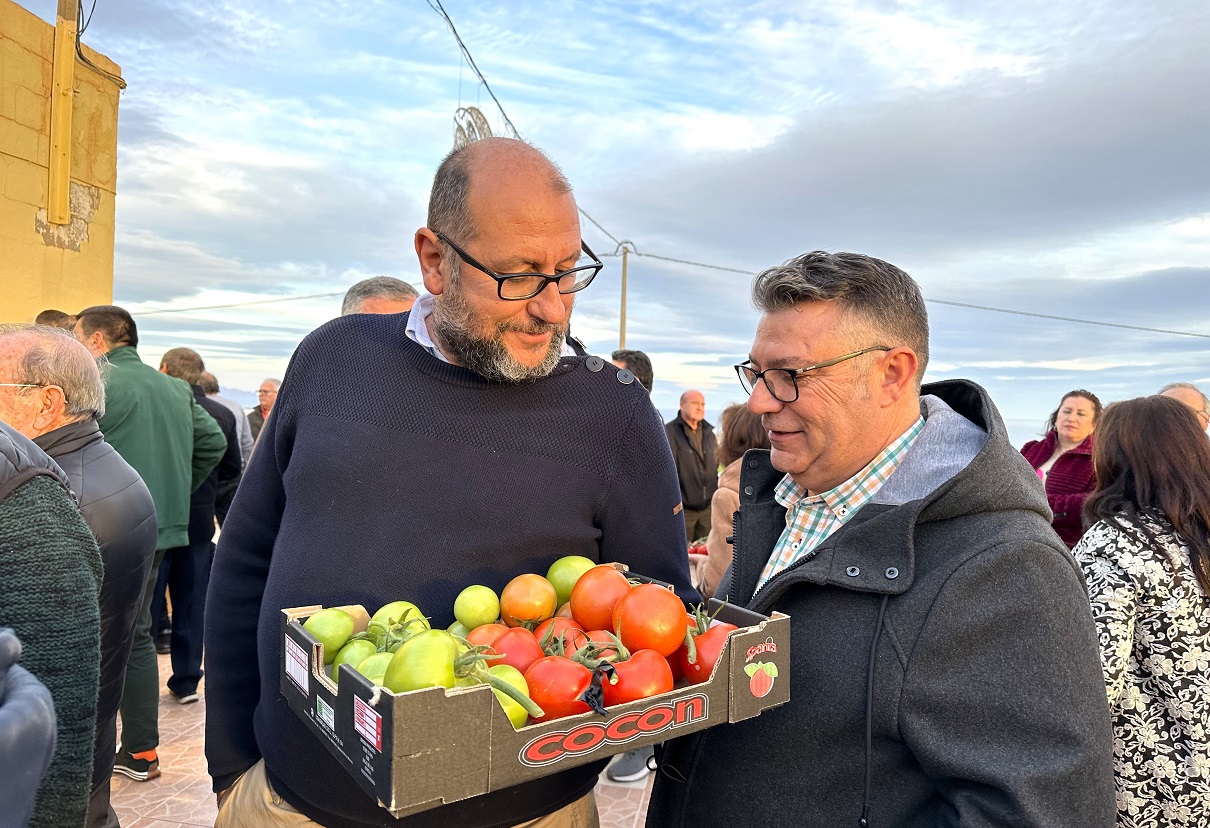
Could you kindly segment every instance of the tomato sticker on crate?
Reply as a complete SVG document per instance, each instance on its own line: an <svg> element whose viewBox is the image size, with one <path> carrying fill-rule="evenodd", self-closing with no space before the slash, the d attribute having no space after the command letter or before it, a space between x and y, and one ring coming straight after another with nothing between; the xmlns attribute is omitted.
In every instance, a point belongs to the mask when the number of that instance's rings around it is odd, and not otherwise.
<svg viewBox="0 0 1210 828"><path fill-rule="evenodd" d="M309 694L309 682L308 659L305 650L288 636L284 638L286 670L287 674L301 690L304 695Z"/></svg>
<svg viewBox="0 0 1210 828"><path fill-rule="evenodd" d="M354 697L353 717L355 730L379 753L382 749L382 717L359 697Z"/></svg>

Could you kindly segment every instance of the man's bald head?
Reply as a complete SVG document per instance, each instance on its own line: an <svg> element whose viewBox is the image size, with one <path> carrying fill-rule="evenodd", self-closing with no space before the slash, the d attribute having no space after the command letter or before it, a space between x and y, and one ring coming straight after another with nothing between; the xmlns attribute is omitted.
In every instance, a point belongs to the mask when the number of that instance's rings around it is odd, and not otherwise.
<svg viewBox="0 0 1210 828"><path fill-rule="evenodd" d="M558 195L571 193L571 186L557 165L535 147L518 139L494 137L476 141L450 152L437 170L430 195L427 222L428 227L464 244L474 239L477 233L471 202L475 190L479 188L481 197L493 195L504 185L506 190L519 190L518 184L537 181Z"/></svg>
<svg viewBox="0 0 1210 828"><path fill-rule="evenodd" d="M1204 430L1210 428L1210 412L1207 397L1197 386L1190 383L1177 382L1166 385L1158 392L1160 396L1170 397L1184 404L1193 410Z"/></svg>

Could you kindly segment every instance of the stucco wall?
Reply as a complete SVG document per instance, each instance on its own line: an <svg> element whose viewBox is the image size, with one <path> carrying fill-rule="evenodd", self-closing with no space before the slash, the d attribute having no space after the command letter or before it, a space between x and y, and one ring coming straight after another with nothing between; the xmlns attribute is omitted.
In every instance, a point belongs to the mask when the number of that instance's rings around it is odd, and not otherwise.
<svg viewBox="0 0 1210 828"><path fill-rule="evenodd" d="M0 0L0 321L30 321L42 309L53 308L72 313L90 305L111 303L113 289L114 219L117 160L117 121L119 90L116 84L82 63L75 62L71 154L71 225L53 225L46 223L54 27L10 0ZM87 58L114 75L121 75L118 65L84 46Z"/></svg>

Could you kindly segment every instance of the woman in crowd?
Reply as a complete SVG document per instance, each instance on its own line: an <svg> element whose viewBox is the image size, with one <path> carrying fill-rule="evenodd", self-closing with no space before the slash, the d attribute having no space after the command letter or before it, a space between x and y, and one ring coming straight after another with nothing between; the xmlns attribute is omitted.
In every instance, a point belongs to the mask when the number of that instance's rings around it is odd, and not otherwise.
<svg viewBox="0 0 1210 828"><path fill-rule="evenodd" d="M1043 481L1049 505L1054 513L1053 527L1070 549L1083 534L1082 507L1095 482L1092 465L1093 433L1102 410L1101 402L1093 393L1082 389L1072 391L1064 396L1058 409L1050 415L1043 440L1029 442L1021 450Z"/></svg>
<svg viewBox="0 0 1210 828"><path fill-rule="evenodd" d="M1205 825L1210 808L1210 604L1210 446L1192 411L1175 399L1153 396L1114 403L1105 410L1094 451L1097 485L1084 506L1091 527L1072 552L1084 570L1098 632L1114 728L1118 825L1149 828Z"/></svg>
<svg viewBox="0 0 1210 828"><path fill-rule="evenodd" d="M717 456L724 469L719 475L719 485L711 500L711 527L707 540L707 559L698 588L704 599L713 596L723 575L733 560L733 546L725 540L732 534L734 512L739 509L739 485L741 462L744 452L751 448L769 448L768 434L761 424L760 417L751 413L744 404L732 404L723 411L721 419L722 441L718 448Z"/></svg>

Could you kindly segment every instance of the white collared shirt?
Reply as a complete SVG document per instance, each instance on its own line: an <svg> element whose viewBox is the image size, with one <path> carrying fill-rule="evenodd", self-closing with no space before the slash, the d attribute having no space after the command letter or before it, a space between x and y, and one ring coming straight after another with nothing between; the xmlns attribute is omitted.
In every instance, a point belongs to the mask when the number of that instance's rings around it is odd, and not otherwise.
<svg viewBox="0 0 1210 828"><path fill-rule="evenodd" d="M430 294L423 294L414 304L410 312L405 331L407 337L422 347L434 357L446 363L453 364L440 350L430 335L426 321L433 309L434 296ZM565 338L561 350L561 357L575 356L576 352Z"/></svg>

